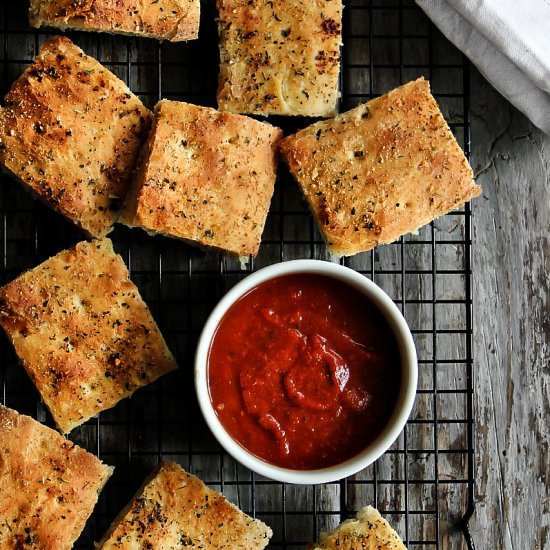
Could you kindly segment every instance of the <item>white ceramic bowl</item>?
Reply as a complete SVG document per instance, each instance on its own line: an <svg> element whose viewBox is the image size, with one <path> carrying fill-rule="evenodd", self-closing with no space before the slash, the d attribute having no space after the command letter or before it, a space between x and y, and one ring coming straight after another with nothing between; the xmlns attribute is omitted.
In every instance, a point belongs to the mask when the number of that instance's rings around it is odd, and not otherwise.
<svg viewBox="0 0 550 550"><path fill-rule="evenodd" d="M248 276L233 287L219 302L208 319L201 333L195 357L195 386L200 407L208 426L225 450L238 461L250 469L263 476L279 481L300 484L314 484L330 482L356 473L377 460L395 441L405 425L415 400L418 373L416 351L410 330L400 311L388 295L369 279L353 270L338 264L317 260L295 260L276 264L266 267ZM401 360L401 387L393 413L385 428L368 447L353 457L337 465L315 470L294 470L273 465L251 453L233 438L223 427L212 405L208 384L208 359L210 347L218 325L227 311L239 298L258 285L270 279L285 275L298 273L313 273L328 276L348 284L366 296L384 316L392 330L398 343Z"/></svg>

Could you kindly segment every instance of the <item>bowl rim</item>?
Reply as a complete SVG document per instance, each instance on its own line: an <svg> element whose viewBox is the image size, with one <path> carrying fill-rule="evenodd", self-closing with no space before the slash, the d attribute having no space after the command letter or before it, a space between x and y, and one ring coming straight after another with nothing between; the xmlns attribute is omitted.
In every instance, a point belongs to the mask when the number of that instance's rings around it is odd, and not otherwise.
<svg viewBox="0 0 550 550"><path fill-rule="evenodd" d="M418 375L417 355L411 331L399 309L390 297L377 285L367 277L345 266L327 261L311 259L285 261L267 266L248 275L228 291L217 304L209 316L201 332L195 353L194 370L194 382L198 403L207 425L223 448L237 461L258 474L277 481L298 484L317 484L335 481L354 474L376 461L395 441L403 429L411 412L416 395ZM348 284L366 296L382 314L390 326L398 343L401 360L401 385L396 405L388 423L381 433L363 451L339 464L315 470L295 470L274 465L250 452L230 435L222 425L212 405L208 383L208 359L210 347L218 326L224 315L235 302L255 287L268 280L296 273L313 273L334 278Z"/></svg>

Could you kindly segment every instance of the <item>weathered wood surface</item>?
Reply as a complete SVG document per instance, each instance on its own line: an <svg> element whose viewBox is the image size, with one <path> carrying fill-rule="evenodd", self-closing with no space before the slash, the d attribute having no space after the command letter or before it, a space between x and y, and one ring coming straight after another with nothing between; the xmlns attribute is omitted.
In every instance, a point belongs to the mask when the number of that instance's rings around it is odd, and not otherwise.
<svg viewBox="0 0 550 550"><path fill-rule="evenodd" d="M550 372L550 139L535 128L492 89L477 73L473 70L471 111L472 133L472 162L478 181L484 188L483 198L474 204L474 327L476 446L476 515L471 525L477 548L526 549L550 549L550 456L549 452Z"/></svg>

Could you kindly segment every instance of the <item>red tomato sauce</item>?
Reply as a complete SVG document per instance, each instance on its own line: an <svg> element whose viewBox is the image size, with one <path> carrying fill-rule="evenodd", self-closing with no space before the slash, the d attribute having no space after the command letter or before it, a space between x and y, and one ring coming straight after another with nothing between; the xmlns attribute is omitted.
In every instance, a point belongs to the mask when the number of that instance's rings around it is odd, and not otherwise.
<svg viewBox="0 0 550 550"><path fill-rule="evenodd" d="M371 302L355 289L333 278L312 274L295 274L273 279L257 286L233 305L222 319L213 340L209 354L208 369L210 396L219 419L230 435L254 454L275 465L295 469L316 469L338 464L361 451L379 434L391 415L396 402L401 380L400 360L397 343L385 319Z"/></svg>

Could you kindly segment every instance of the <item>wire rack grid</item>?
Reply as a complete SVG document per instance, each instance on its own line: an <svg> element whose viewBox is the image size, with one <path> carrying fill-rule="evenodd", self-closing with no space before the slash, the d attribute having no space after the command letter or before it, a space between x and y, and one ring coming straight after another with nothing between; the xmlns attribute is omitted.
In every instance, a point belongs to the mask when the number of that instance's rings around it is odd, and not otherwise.
<svg viewBox="0 0 550 550"><path fill-rule="evenodd" d="M200 416L193 389L192 359L197 336L209 312L223 293L251 271L274 262L300 258L330 259L306 206L287 171L281 168L259 256L244 269L239 263L214 252L204 253L179 242L118 226L111 236L179 361L181 368L72 432L70 438L117 467L76 547L90 549L154 465L162 459L174 459L245 510L267 522L275 531L270 548L298 549L317 538L319 531L332 528L366 504L376 505L403 536L409 548L473 548L466 525L473 511L472 292L470 281L471 217L470 207L454 212L391 245L341 261L378 283L399 305L412 329L419 357L419 383L415 408L403 433L388 452L373 465L349 479L319 486L284 485L255 475L223 453ZM412 0L349 0L344 11L341 86L341 111L421 75L426 76L457 139L469 154L468 67L463 57L435 30ZM217 39L212 0L204 1L200 40L185 44L158 44L152 40L83 33L68 33L76 43L124 79L150 108L161 97L214 106L218 64ZM82 240L82 235L68 223L28 196L19 184L2 175L0 192L2 264L0 280L4 283L62 249ZM3 95L53 32L29 29L25 3L5 1L0 14L0 87ZM0 402L53 426L52 421L5 337L0 338ZM309 121L277 118L273 121L289 133Z"/></svg>

